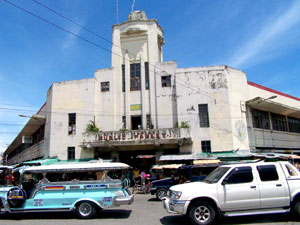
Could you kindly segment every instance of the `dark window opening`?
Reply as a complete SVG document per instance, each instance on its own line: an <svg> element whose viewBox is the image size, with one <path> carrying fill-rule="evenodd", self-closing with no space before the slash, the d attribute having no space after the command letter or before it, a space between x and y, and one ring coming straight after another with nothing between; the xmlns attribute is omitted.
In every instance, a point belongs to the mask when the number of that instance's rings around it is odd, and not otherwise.
<svg viewBox="0 0 300 225"><path fill-rule="evenodd" d="M200 127L209 127L209 119L208 108L208 104L199 104L198 107L199 111Z"/></svg>
<svg viewBox="0 0 300 225"><path fill-rule="evenodd" d="M147 62L145 62L145 89L148 90L149 90L149 63Z"/></svg>
<svg viewBox="0 0 300 225"><path fill-rule="evenodd" d="M125 65L122 65L122 92L125 92L126 88L125 90Z"/></svg>
<svg viewBox="0 0 300 225"><path fill-rule="evenodd" d="M252 110L253 126L254 128L269 129L270 129L270 125L269 116L268 112L263 111L255 109Z"/></svg>
<svg viewBox="0 0 300 225"><path fill-rule="evenodd" d="M101 82L101 92L104 92L109 91L109 82Z"/></svg>
<svg viewBox="0 0 300 225"><path fill-rule="evenodd" d="M300 133L300 119L289 117L288 118L288 122L289 132Z"/></svg>
<svg viewBox="0 0 300 225"><path fill-rule="evenodd" d="M167 75L169 76L161 76L162 87L171 87L171 75Z"/></svg>
<svg viewBox="0 0 300 225"><path fill-rule="evenodd" d="M75 147L68 147L68 160L75 160Z"/></svg>
<svg viewBox="0 0 300 225"><path fill-rule="evenodd" d="M234 169L233 169L225 179L227 179L227 184L233 184L248 183L253 181L252 167L238 167Z"/></svg>
<svg viewBox="0 0 300 225"><path fill-rule="evenodd" d="M258 170L261 181L275 181L279 179L276 168L274 165L267 165L265 166L257 166L257 170Z"/></svg>
<svg viewBox="0 0 300 225"><path fill-rule="evenodd" d="M282 131L288 131L287 127L287 123L286 118L285 116L273 113L271 113L271 117L272 125L273 130Z"/></svg>
<svg viewBox="0 0 300 225"><path fill-rule="evenodd" d="M142 117L140 116L131 116L131 129L133 130L137 130L142 129Z"/></svg>
<svg viewBox="0 0 300 225"><path fill-rule="evenodd" d="M151 115L149 114L147 114L146 117L147 125L147 129L153 129L154 127L151 119Z"/></svg>
<svg viewBox="0 0 300 225"><path fill-rule="evenodd" d="M126 129L126 116L122 116L122 129Z"/></svg>
<svg viewBox="0 0 300 225"><path fill-rule="evenodd" d="M69 116L69 120L68 133L70 135L75 135L76 133L76 113L69 113L68 116Z"/></svg>
<svg viewBox="0 0 300 225"><path fill-rule="evenodd" d="M211 142L209 141L201 141L202 152L205 153L211 153Z"/></svg>
<svg viewBox="0 0 300 225"><path fill-rule="evenodd" d="M136 91L141 90L141 76L140 63L134 63L136 64L131 64L130 67L130 90L132 91Z"/></svg>

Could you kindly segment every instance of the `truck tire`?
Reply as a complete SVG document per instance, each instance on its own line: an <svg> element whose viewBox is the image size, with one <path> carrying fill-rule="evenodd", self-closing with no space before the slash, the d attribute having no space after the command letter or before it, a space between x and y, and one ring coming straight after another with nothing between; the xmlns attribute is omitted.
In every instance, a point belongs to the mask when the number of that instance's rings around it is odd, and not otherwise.
<svg viewBox="0 0 300 225"><path fill-rule="evenodd" d="M300 218L300 199L298 199L298 201L293 205L293 209L291 210L293 210L293 214L296 218Z"/></svg>
<svg viewBox="0 0 300 225"><path fill-rule="evenodd" d="M157 199L162 201L167 195L167 189L163 188L159 188L156 192L156 197Z"/></svg>
<svg viewBox="0 0 300 225"><path fill-rule="evenodd" d="M191 220L192 223L198 225L207 225L211 224L215 221L216 215L215 209L213 208L211 204L205 201L196 201L191 207L189 211L189 216Z"/></svg>
<svg viewBox="0 0 300 225"><path fill-rule="evenodd" d="M96 211L95 207L93 203L88 201L82 201L84 202L80 202L76 208L77 215L81 218L86 219L92 218L95 215Z"/></svg>

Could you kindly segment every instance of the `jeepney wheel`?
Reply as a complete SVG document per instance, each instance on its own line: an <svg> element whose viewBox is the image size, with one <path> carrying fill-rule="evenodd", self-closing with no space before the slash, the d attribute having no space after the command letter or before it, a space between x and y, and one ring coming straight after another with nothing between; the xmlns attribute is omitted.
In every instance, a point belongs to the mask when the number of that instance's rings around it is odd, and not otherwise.
<svg viewBox="0 0 300 225"><path fill-rule="evenodd" d="M90 202L86 201L80 203L79 204L76 209L77 209L77 213L80 218L82 218L86 219L91 218L95 215L96 211L94 204Z"/></svg>
<svg viewBox="0 0 300 225"><path fill-rule="evenodd" d="M216 215L215 211L211 204L205 201L196 201L191 207L189 211L189 216L191 220L192 223L198 225L206 225L211 224L214 222Z"/></svg>
<svg viewBox="0 0 300 225"><path fill-rule="evenodd" d="M162 201L167 195L167 189L163 188L161 188L157 190L156 194L156 198Z"/></svg>

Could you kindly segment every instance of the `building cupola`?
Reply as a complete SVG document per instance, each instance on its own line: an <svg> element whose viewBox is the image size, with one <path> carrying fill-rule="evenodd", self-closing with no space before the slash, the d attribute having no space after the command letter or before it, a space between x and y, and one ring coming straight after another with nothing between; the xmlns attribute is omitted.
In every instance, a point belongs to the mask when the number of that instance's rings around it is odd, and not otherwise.
<svg viewBox="0 0 300 225"><path fill-rule="evenodd" d="M143 20L147 20L147 17L144 11L142 11L138 10L138 11L131 12L128 16L128 21L134 21Z"/></svg>

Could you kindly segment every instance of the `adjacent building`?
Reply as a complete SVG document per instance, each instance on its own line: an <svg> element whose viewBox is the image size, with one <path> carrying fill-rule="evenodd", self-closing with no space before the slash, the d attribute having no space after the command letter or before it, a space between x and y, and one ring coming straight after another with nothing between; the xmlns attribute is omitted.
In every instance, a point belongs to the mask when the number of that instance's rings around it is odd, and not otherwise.
<svg viewBox="0 0 300 225"><path fill-rule="evenodd" d="M109 158L129 163L133 166L139 158L157 158L162 155L192 153L207 153L244 150L260 152L300 153L300 99L248 81L245 72L225 65L187 68L178 68L175 61L163 62L164 31L155 19L148 19L143 11L136 11L129 14L128 21L113 26L112 41L111 68L96 70L93 78L53 83L47 93L47 101L36 114L31 117L26 125L4 153L9 164L35 159L56 157L62 160Z"/></svg>

